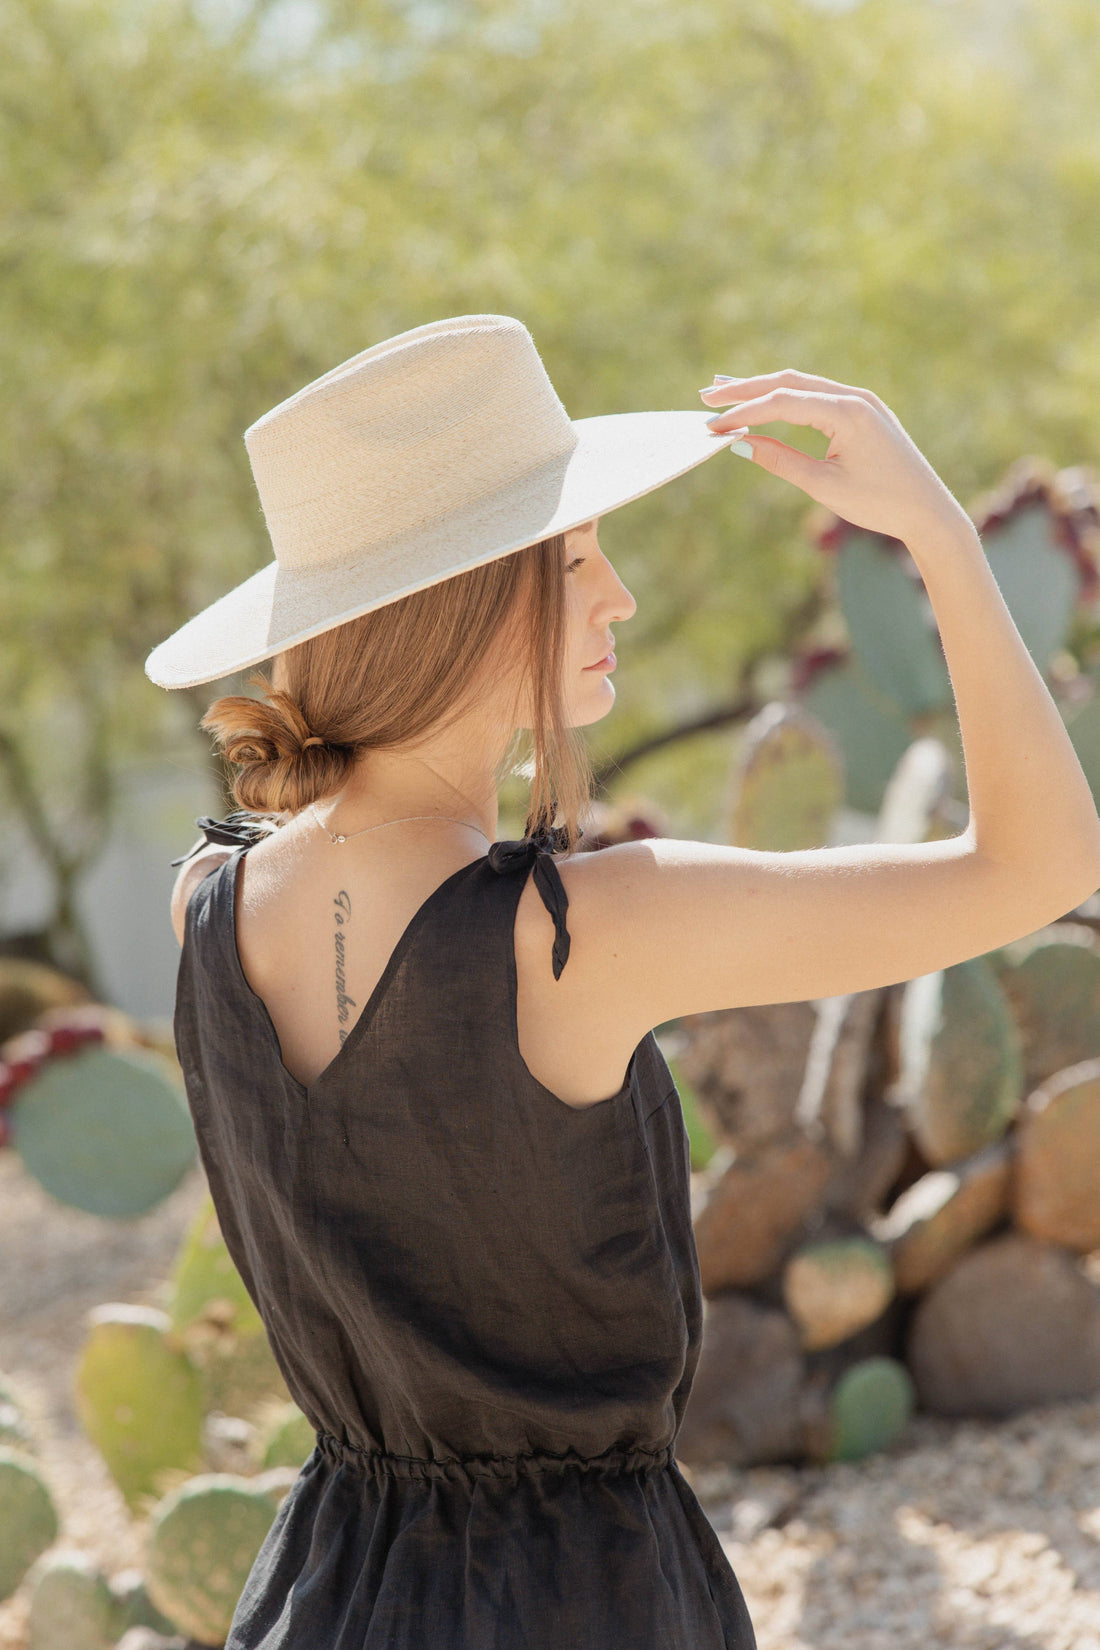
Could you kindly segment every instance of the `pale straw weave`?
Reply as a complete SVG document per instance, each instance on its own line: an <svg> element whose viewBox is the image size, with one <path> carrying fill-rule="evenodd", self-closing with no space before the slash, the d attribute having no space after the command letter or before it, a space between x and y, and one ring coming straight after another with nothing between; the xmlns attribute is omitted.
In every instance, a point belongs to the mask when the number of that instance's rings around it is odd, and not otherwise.
<svg viewBox="0 0 1100 1650"><path fill-rule="evenodd" d="M551 383L527 327L512 317L490 314L453 317L417 327L363 350L258 418L244 438L276 559L184 624L149 654L145 672L159 687L182 688L217 680L386 603L600 516L685 473L737 438L708 430L706 409L609 414L571 420Z"/></svg>

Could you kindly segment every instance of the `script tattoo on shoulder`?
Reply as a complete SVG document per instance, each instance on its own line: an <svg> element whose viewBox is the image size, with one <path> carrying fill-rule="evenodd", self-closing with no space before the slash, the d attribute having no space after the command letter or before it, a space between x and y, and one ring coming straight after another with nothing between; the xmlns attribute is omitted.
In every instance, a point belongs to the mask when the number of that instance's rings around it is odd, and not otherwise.
<svg viewBox="0 0 1100 1650"><path fill-rule="evenodd" d="M335 934L335 974L337 1014L340 1025L338 1032L339 1040L342 1046L348 1034L349 1009L357 1007L356 1002L347 995L345 962L346 956L345 930L351 916L351 900L346 890L341 890L334 900Z"/></svg>

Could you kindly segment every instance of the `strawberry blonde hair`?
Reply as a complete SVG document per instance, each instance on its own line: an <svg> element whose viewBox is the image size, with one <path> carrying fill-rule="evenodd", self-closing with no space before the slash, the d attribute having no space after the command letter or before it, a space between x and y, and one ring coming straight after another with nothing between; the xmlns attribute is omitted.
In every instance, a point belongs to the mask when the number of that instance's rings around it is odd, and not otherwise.
<svg viewBox="0 0 1100 1650"><path fill-rule="evenodd" d="M275 655L271 679L258 672L248 678L263 696L228 695L216 700L200 720L231 768L231 793L239 807L258 814L290 815L343 788L360 752L399 749L434 728L448 727L487 686L493 687L515 667L511 638L520 636L532 712L532 728L517 731L495 773L498 786L523 758L522 743L530 744L524 769L530 780L525 835L560 823L567 851L574 852L584 831L580 823L593 797L593 773L586 739L565 719L562 673L565 633L565 538L558 535L450 577L337 626ZM325 743L304 745L314 735Z"/></svg>

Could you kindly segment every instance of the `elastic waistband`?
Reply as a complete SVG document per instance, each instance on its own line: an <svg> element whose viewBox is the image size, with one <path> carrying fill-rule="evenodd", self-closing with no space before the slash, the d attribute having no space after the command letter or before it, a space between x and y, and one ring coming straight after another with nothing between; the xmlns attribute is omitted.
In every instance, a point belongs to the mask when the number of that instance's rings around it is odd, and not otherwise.
<svg viewBox="0 0 1100 1650"><path fill-rule="evenodd" d="M333 1464L350 1465L372 1478L452 1480L462 1482L487 1481L513 1481L526 1474L575 1470L605 1476L628 1473L649 1473L667 1468L673 1461L672 1444L654 1451L643 1448L614 1448L590 1458L571 1450L561 1454L535 1452L513 1455L481 1455L423 1458L361 1448L347 1443L326 1432L317 1432L317 1450Z"/></svg>

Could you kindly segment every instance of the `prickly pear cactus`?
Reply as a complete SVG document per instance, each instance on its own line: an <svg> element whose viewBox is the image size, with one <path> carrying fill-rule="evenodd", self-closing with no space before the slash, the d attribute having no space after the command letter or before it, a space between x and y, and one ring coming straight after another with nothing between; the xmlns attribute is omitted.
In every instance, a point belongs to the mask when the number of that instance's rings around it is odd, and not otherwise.
<svg viewBox="0 0 1100 1650"><path fill-rule="evenodd" d="M221 1645L227 1636L240 1594L278 1510L277 1497L268 1489L257 1489L251 1480L231 1474L201 1474L176 1487L152 1512L148 1543L148 1591L154 1603L182 1632L206 1645Z"/></svg>
<svg viewBox="0 0 1100 1650"><path fill-rule="evenodd" d="M301 1467L316 1447L317 1437L313 1426L295 1404L282 1405L269 1416L259 1435L260 1466L265 1470L281 1466Z"/></svg>
<svg viewBox="0 0 1100 1650"><path fill-rule="evenodd" d="M51 1008L71 1006L90 1002L90 995L86 988L70 977L46 965L29 959L6 957L0 959L0 1044L31 1027L42 1013Z"/></svg>
<svg viewBox="0 0 1100 1650"><path fill-rule="evenodd" d="M888 1253L870 1237L854 1236L805 1244L791 1255L784 1269L782 1286L786 1306L799 1329L803 1348L809 1352L837 1345L879 1318L895 1295L894 1279Z"/></svg>
<svg viewBox="0 0 1100 1650"><path fill-rule="evenodd" d="M29 1173L57 1200L95 1214L130 1219L146 1212L168 1196L195 1161L196 1143L186 1100L165 1059L145 1049L122 1050L93 1045L68 1057L50 1060L20 1089L10 1108L11 1139Z"/></svg>
<svg viewBox="0 0 1100 1650"><path fill-rule="evenodd" d="M832 732L844 757L845 801L850 808L875 814L882 803L885 788L912 738L911 722L892 701L878 690L856 658L832 664L815 672L800 696L800 703Z"/></svg>
<svg viewBox="0 0 1100 1650"><path fill-rule="evenodd" d="M981 536L984 551L1003 599L1024 642L1040 672L1046 672L1053 654L1065 645L1075 607L1081 590L1081 576L1072 556L1056 536L1054 519L1048 505L1039 498L1020 504L983 526Z"/></svg>
<svg viewBox="0 0 1100 1650"><path fill-rule="evenodd" d="M1000 966L998 978L1006 994L1022 1037L1025 1091L1030 1091L1057 1071L1100 1054L1100 953L1087 946L1052 939L1035 945L1016 966Z"/></svg>
<svg viewBox="0 0 1100 1650"><path fill-rule="evenodd" d="M908 552L883 536L856 529L846 534L837 554L837 589L852 648L871 682L907 719L951 704L951 684L927 595L913 574Z"/></svg>
<svg viewBox="0 0 1100 1650"><path fill-rule="evenodd" d="M832 1433L826 1456L828 1460L856 1460L888 1447L900 1437L908 1423L915 1407L915 1387L904 1364L887 1357L873 1357L856 1364L844 1372L831 1396Z"/></svg>
<svg viewBox="0 0 1100 1650"><path fill-rule="evenodd" d="M801 707L774 702L765 706L747 726L732 784L732 802L728 812L727 836L730 842L743 847L772 851L787 851L828 845L834 815L844 799L843 758L830 730Z"/></svg>
<svg viewBox="0 0 1100 1650"><path fill-rule="evenodd" d="M36 1462L21 1450L4 1447L0 1450L0 1601L10 1597L39 1556L56 1541L60 1530L60 1521L50 1490Z"/></svg>
<svg viewBox="0 0 1100 1650"><path fill-rule="evenodd" d="M261 1401L274 1397L285 1403L292 1399L270 1348L263 1323L225 1246L211 1197L207 1194L191 1223L170 1278L166 1308L183 1345L203 1376L205 1408L248 1419Z"/></svg>
<svg viewBox="0 0 1100 1650"><path fill-rule="evenodd" d="M891 1097L904 1107L913 1136L925 1160L935 1168L969 1156L1001 1136L1019 1108L1023 1091L1023 1068L1019 1034L1004 993L990 962L980 956L907 982L901 995L898 1028L899 1071Z"/></svg>
<svg viewBox="0 0 1100 1650"><path fill-rule="evenodd" d="M175 1632L174 1624L154 1605L149 1597L143 1572L139 1568L131 1567L116 1573L109 1581L112 1600L115 1642L120 1639L133 1627L147 1627L170 1638Z"/></svg>
<svg viewBox="0 0 1100 1650"><path fill-rule="evenodd" d="M143 1511L146 1498L161 1492L160 1475L167 1470L196 1471L202 1464L203 1385L199 1371L173 1336L167 1314L147 1307L107 1304L88 1314L89 1332L80 1355L75 1377L76 1406L82 1426L103 1456L109 1470L132 1512Z"/></svg>
<svg viewBox="0 0 1100 1650"><path fill-rule="evenodd" d="M46 1554L36 1563L30 1577L32 1587L28 1623L28 1650L110 1650L117 1640L114 1600L106 1577L90 1554L74 1549L65 1549Z"/></svg>

